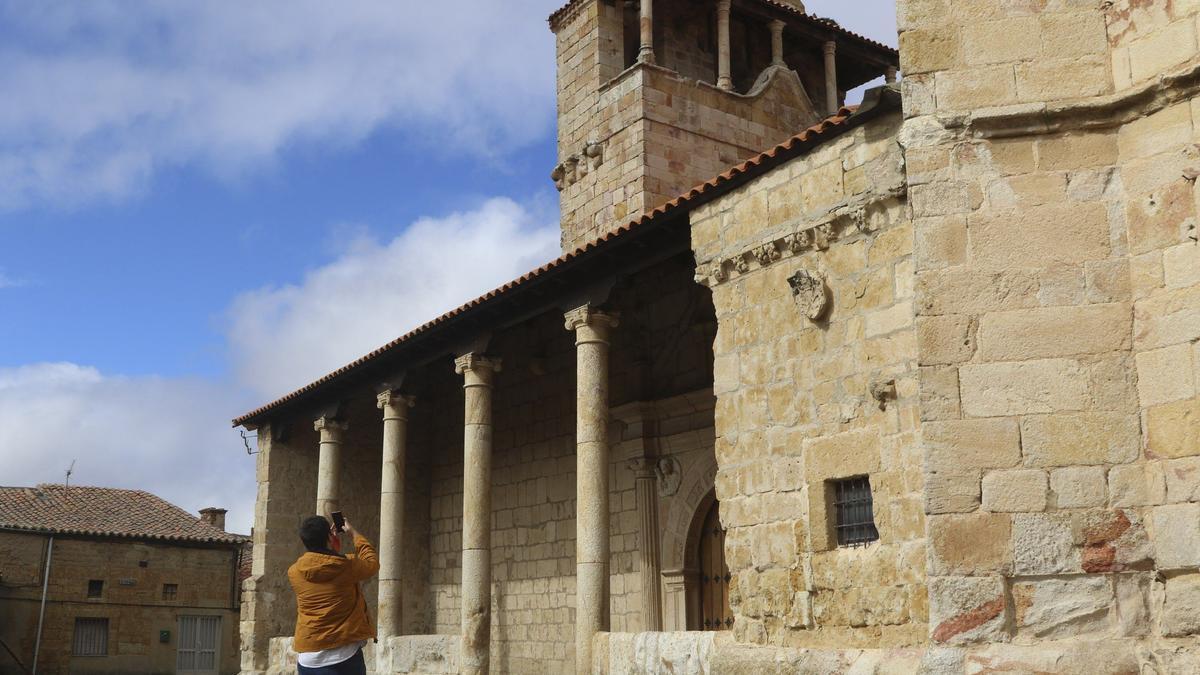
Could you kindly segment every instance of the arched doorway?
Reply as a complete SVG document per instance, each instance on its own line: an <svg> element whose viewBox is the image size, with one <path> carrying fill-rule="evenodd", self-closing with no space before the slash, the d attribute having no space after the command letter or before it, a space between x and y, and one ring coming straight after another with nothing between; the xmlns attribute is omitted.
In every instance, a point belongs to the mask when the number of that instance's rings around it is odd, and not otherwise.
<svg viewBox="0 0 1200 675"><path fill-rule="evenodd" d="M719 502L713 499L704 516L699 536L697 556L699 568L700 629L706 631L727 630L732 628L734 621L730 605L730 586L732 579L725 557L725 531L719 519Z"/></svg>

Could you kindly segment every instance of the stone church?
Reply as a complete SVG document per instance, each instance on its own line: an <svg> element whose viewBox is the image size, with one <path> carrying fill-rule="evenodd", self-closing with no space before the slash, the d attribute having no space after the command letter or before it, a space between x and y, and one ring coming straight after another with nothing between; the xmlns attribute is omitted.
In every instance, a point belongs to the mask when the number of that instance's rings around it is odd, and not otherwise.
<svg viewBox="0 0 1200 675"><path fill-rule="evenodd" d="M259 435L253 568L242 610L243 673L294 673L294 601L283 571L300 552L295 527L309 513L343 509L380 548L382 571L366 588L381 634L367 654L376 673L1195 673L1200 670L1200 255L1196 228L1200 163L1200 1L1180 0L898 0L899 52L808 12L798 0L572 0L548 19L557 41L558 165L547 168L561 195L563 257L435 319L318 381L234 420ZM878 80L859 106L844 107L844 92Z"/></svg>

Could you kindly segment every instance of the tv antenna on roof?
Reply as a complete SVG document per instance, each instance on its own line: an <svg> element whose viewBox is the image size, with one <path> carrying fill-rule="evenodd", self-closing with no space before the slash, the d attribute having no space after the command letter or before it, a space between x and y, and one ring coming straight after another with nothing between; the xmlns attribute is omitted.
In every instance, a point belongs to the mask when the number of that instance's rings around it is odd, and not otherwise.
<svg viewBox="0 0 1200 675"><path fill-rule="evenodd" d="M69 468L65 471L65 482L64 486L69 488L69 481L72 474L73 470L76 460L74 458L71 463Z"/></svg>

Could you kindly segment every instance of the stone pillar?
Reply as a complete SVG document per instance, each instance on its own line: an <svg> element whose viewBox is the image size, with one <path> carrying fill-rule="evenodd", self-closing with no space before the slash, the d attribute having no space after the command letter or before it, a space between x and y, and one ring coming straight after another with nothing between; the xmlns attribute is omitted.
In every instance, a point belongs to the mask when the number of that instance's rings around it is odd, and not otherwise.
<svg viewBox="0 0 1200 675"><path fill-rule="evenodd" d="M490 551L492 436L492 392L494 377L501 367L500 360L469 353L456 359L456 372L464 376L465 403L464 450L464 496L461 569L462 637L461 672L465 674L485 674L489 672L490 647L491 571Z"/></svg>
<svg viewBox="0 0 1200 675"><path fill-rule="evenodd" d="M717 38L718 68L717 87L727 91L732 90L730 55L730 16L731 0L718 0L716 5L717 9Z"/></svg>
<svg viewBox="0 0 1200 675"><path fill-rule="evenodd" d="M768 24L771 33L772 61L772 66L785 66L784 54L783 33L786 24L784 21L775 19Z"/></svg>
<svg viewBox="0 0 1200 675"><path fill-rule="evenodd" d="M653 39L653 0L640 0L640 16L639 20L640 32L640 44L638 58L638 62L652 64L655 62Z"/></svg>
<svg viewBox="0 0 1200 675"><path fill-rule="evenodd" d="M826 105L829 116L837 113L839 109L839 93L837 81L836 52L836 42L828 41L823 44L825 71Z"/></svg>
<svg viewBox="0 0 1200 675"><path fill-rule="evenodd" d="M639 518L639 549L641 553L640 578L642 591L642 608L646 631L655 632L662 631L660 534L658 515L658 498L656 482L655 461L649 458L634 458L627 463L635 475L636 508Z"/></svg>
<svg viewBox="0 0 1200 675"><path fill-rule="evenodd" d="M406 463L406 449L408 412L415 399L390 390L378 394L377 405L383 412L383 448L380 505L378 608L378 633L381 640L402 634L402 567L403 563L402 544L403 540Z"/></svg>
<svg viewBox="0 0 1200 675"><path fill-rule="evenodd" d="M327 416L323 416L314 421L314 428L320 433L319 450L316 513L328 518L332 512L339 510L340 462L340 453L344 430L348 428L347 424Z"/></svg>
<svg viewBox="0 0 1200 675"><path fill-rule="evenodd" d="M597 312L588 304L565 313L566 328L576 333L577 359L577 462L576 536L577 540L576 671L582 675L591 671L591 641L595 633L608 630L610 616L609 593L609 570L610 548L608 467L610 450L608 437L609 407L608 397L609 331L618 324L615 315Z"/></svg>
<svg viewBox="0 0 1200 675"><path fill-rule="evenodd" d="M896 82L898 73L896 66L888 66L885 72L885 82L889 84Z"/></svg>

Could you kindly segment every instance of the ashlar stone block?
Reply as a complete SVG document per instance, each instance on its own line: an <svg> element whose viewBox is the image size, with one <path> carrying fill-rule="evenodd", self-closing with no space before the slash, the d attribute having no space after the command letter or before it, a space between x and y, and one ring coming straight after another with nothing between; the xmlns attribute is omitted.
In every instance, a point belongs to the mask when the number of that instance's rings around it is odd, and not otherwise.
<svg viewBox="0 0 1200 675"><path fill-rule="evenodd" d="M980 577L936 577L929 581L931 638L936 643L959 645L987 642L1005 642L1010 638L1005 626L1005 616L1007 605L1002 578L996 576Z"/></svg>
<svg viewBox="0 0 1200 675"><path fill-rule="evenodd" d="M1052 579L1014 583L1012 589L1018 638L1043 639L1057 639L1104 634L1110 629L1109 614L1115 600L1111 580L1101 576L1086 576L1068 579Z"/></svg>
<svg viewBox="0 0 1200 675"><path fill-rule="evenodd" d="M1129 306L1125 302L1071 307L1051 307L991 313L981 318L979 329L979 358L986 361L1006 361L1100 353L1130 348L1131 343L1132 315Z"/></svg>
<svg viewBox="0 0 1200 675"><path fill-rule="evenodd" d="M1173 458L1200 455L1200 397L1153 407L1146 411L1147 443L1147 455L1158 458Z"/></svg>
<svg viewBox="0 0 1200 675"><path fill-rule="evenodd" d="M1165 586L1165 600L1163 610L1163 633L1169 637L1179 637L1200 633L1200 574L1186 574L1167 579Z"/></svg>
<svg viewBox="0 0 1200 675"><path fill-rule="evenodd" d="M1200 457L1190 457L1163 462L1163 471L1166 481L1166 502L1171 503L1194 502L1200 501Z"/></svg>
<svg viewBox="0 0 1200 675"><path fill-rule="evenodd" d="M1184 343L1150 351L1136 354L1139 398L1143 406L1151 406L1183 399L1189 399L1196 395L1193 367L1193 349L1191 344Z"/></svg>
<svg viewBox="0 0 1200 675"><path fill-rule="evenodd" d="M1080 551L1074 545L1075 538L1072 519L1069 513L1049 513L1045 514L1015 514L1012 518L1012 539L1010 543L1013 557L1013 572L1018 575L1044 575L1077 573L1082 571Z"/></svg>
<svg viewBox="0 0 1200 675"><path fill-rule="evenodd" d="M1110 469L1108 477L1111 506L1118 507L1152 506L1163 504L1165 500L1165 486L1162 462L1150 462L1115 466Z"/></svg>
<svg viewBox="0 0 1200 675"><path fill-rule="evenodd" d="M988 417L1084 410L1089 406L1090 396L1089 376L1087 370L1077 361L1066 359L1042 359L1029 361L963 365L960 369L960 386L964 414L976 417Z"/></svg>
<svg viewBox="0 0 1200 675"><path fill-rule="evenodd" d="M1152 532L1155 557L1158 569L1166 570L1179 569L1200 566L1200 504L1189 503L1185 504L1166 505L1157 507L1152 512Z"/></svg>
<svg viewBox="0 0 1200 675"><path fill-rule="evenodd" d="M1140 448L1140 426L1136 416L1119 413L1080 413L1031 416L1024 419L1021 426L1023 451L1026 465L1041 467L1084 465L1122 464L1134 461L1138 456Z"/></svg>
<svg viewBox="0 0 1200 675"><path fill-rule="evenodd" d="M1054 497L1055 507L1060 508L1080 508L1104 506L1108 498L1105 467L1100 466L1087 466L1083 467L1069 467L1055 470L1050 473L1050 487Z"/></svg>
<svg viewBox="0 0 1200 675"><path fill-rule="evenodd" d="M929 551L931 573L939 575L973 575L1009 572L1012 568L1012 551L1010 539L1012 532L1010 516L1006 514L976 513L975 514L930 516L928 520L931 543Z"/></svg>
<svg viewBox="0 0 1200 675"><path fill-rule="evenodd" d="M1047 505L1048 489L1047 475L1043 470L1017 470L991 471L982 478L982 505L984 510L994 512L1040 512L1045 510Z"/></svg>
<svg viewBox="0 0 1200 675"><path fill-rule="evenodd" d="M1019 429L1016 419L995 419L967 420L951 420L936 422L927 422L923 427L923 435L926 451L926 467L930 471L1005 468L1017 466L1021 456Z"/></svg>

